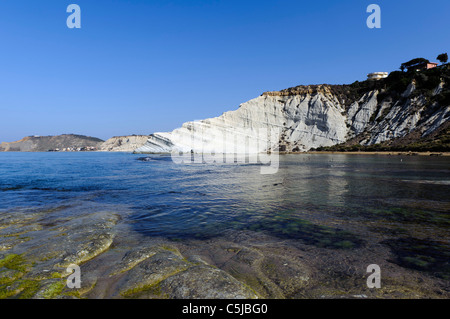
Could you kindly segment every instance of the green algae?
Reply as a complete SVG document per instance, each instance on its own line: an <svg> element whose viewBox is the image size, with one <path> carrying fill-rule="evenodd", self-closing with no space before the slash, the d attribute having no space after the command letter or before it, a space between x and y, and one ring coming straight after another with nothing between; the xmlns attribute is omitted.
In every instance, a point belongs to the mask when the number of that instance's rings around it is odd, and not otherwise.
<svg viewBox="0 0 450 319"><path fill-rule="evenodd" d="M23 275L23 273L19 271L6 269L7 268L2 268L7 270L0 271L0 285L7 285L22 277Z"/></svg>
<svg viewBox="0 0 450 319"><path fill-rule="evenodd" d="M0 287L0 299L6 299L11 297L17 294L16 291L7 289L7 287L1 286Z"/></svg>
<svg viewBox="0 0 450 319"><path fill-rule="evenodd" d="M28 299L33 297L40 292L40 297L45 298L53 298L61 293L65 285L65 281L59 281L42 287L43 280L31 279L21 279L30 269L31 265L24 259L22 255L10 254L0 260L0 269L6 269L0 273L0 274L8 271L8 276L0 277L0 299L15 297L22 299ZM61 275L55 272L51 274L51 278L56 279L60 279Z"/></svg>
<svg viewBox="0 0 450 319"><path fill-rule="evenodd" d="M51 278L55 279L59 279L63 277L60 273L56 272L54 272L51 274Z"/></svg>
<svg viewBox="0 0 450 319"><path fill-rule="evenodd" d="M161 249L171 252L178 256L182 257L181 253L180 252L176 247L166 245L162 245L164 246L161 246Z"/></svg>
<svg viewBox="0 0 450 319"><path fill-rule="evenodd" d="M278 215L271 218L268 217L253 223L248 226L248 229L254 231L264 231L281 238L294 239L300 240L306 244L323 248L342 249L350 249L362 246L364 242L356 235L344 230L314 224L306 220L300 219L294 216L287 214L282 215Z"/></svg>
<svg viewBox="0 0 450 319"><path fill-rule="evenodd" d="M9 254L4 257L4 258L0 260L0 268L4 267L8 269L15 270L22 272L26 272L29 267L29 265L25 263L25 261L22 255L13 254Z"/></svg>
<svg viewBox="0 0 450 319"><path fill-rule="evenodd" d="M22 280L20 284L20 289L22 290L19 296L19 299L29 299L33 297L37 292L39 289L40 285L39 281L33 280Z"/></svg>
<svg viewBox="0 0 450 319"><path fill-rule="evenodd" d="M161 285L162 280L155 283L148 285L139 286L134 288L129 289L121 293L121 296L125 298L134 298L145 295L146 296L153 296L160 299L168 299L169 297L168 295L162 292Z"/></svg>
<svg viewBox="0 0 450 319"><path fill-rule="evenodd" d="M450 227L450 217L449 213L428 211L411 208L394 207L396 208L375 209L371 209L365 213L366 217L380 219L392 222L410 223L421 224L430 224L437 225L441 227Z"/></svg>
<svg viewBox="0 0 450 319"><path fill-rule="evenodd" d="M66 284L67 283L63 280L59 281L57 281L46 286L40 291L39 292L39 296L45 299L52 299L56 297L61 295L64 288L65 288Z"/></svg>
<svg viewBox="0 0 450 319"><path fill-rule="evenodd" d="M39 289L40 285L39 281L33 280L21 280L11 279L10 282L5 283L0 286L0 299L4 299L9 298L16 296L20 299L28 299L34 296Z"/></svg>
<svg viewBox="0 0 450 319"><path fill-rule="evenodd" d="M434 276L442 278L447 280L450 279L450 266L449 262L450 258L450 247L449 243L427 239L421 239L410 237L405 237L396 239L386 240L380 243L388 246L395 255L393 262L405 268L408 268L426 272Z"/></svg>
<svg viewBox="0 0 450 319"><path fill-rule="evenodd" d="M0 267L10 271L8 277L4 277L0 279L0 299L10 298L19 294L23 295L25 299L32 296L35 291L37 286L39 285L37 281L31 280L25 280L21 279L24 275L29 269L31 265L26 262L22 255L13 254L9 254L0 260Z"/></svg>
<svg viewBox="0 0 450 319"><path fill-rule="evenodd" d="M158 288L161 282L168 278L177 274L189 268L189 266L185 267L182 267L175 270L171 272L166 274L161 278L151 283L145 284L136 285L136 286L121 292L120 294L124 297L132 297L136 295L139 295L143 293L148 293L153 295L160 296L161 294L160 289Z"/></svg>

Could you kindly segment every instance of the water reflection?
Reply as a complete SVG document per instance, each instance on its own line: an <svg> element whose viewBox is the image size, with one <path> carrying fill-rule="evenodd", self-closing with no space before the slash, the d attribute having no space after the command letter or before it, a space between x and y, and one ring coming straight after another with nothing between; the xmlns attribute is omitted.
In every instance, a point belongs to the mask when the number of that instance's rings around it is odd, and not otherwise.
<svg viewBox="0 0 450 319"><path fill-rule="evenodd" d="M438 241L448 242L437 250L448 249L450 218L450 167L448 158L428 157L403 157L396 156L346 155L280 155L280 166L277 173L272 175L260 175L260 165L238 164L195 164L179 165L172 162L169 156L151 155L148 161L136 160L142 156L130 154L96 153L87 154L1 153L0 158L0 211L18 211L26 207L45 207L53 205L69 205L64 214L77 214L91 207L124 214L124 222L130 224L133 231L146 236L161 236L174 239L191 238L209 238L238 230L253 231L318 247L342 249L352 249L377 236L398 240L387 246L402 257L396 262L408 267L427 262L434 267L434 261L423 257L426 250L420 249L404 252L408 244L430 239L425 246L433 246ZM438 266L443 257L433 250Z"/></svg>
<svg viewBox="0 0 450 319"><path fill-rule="evenodd" d="M327 155L287 155L281 157L278 173L273 175L261 175L258 166L225 164L221 165L195 165L171 166L169 174L164 176L164 181L155 181L159 184L170 185L171 192L164 193L159 198L149 197L145 206L135 206L135 230L151 236L165 236L177 238L193 237L198 238L206 238L218 235L227 230L251 229L270 233L275 236L286 237L286 231L281 231L283 224L290 225L287 216L300 224L291 226L297 233L290 231L288 237L301 239L307 242L321 244L314 240L314 232L307 228L297 226L303 223L329 220L330 216L335 218L333 231L338 232L341 226L345 226L349 219L383 220L417 222L417 218L400 218L399 216L416 216L410 211L391 215L385 212L398 207L401 200L432 199L441 203L448 201L447 196L450 187L444 183L431 184L411 183L421 176L427 180L443 179L443 175L436 174L435 170L448 171L448 167L445 162L431 166L417 158L410 166L406 160L400 162L398 157ZM431 216L435 216L437 212L430 211ZM373 213L377 209L384 213ZM359 242L355 236L354 243ZM442 216L435 218L442 220Z"/></svg>

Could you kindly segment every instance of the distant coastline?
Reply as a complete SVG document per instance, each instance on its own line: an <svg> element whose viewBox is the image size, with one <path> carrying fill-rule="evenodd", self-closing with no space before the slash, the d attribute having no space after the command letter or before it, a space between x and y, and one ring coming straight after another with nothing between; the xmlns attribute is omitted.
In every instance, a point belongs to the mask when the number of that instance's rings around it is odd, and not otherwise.
<svg viewBox="0 0 450 319"><path fill-rule="evenodd" d="M4 142L0 143L0 152L126 152L131 153L140 146L144 145L149 135L143 135L115 136L105 141L94 137L71 134L64 134L55 136L29 136L14 142ZM400 151L396 150L365 150L364 148L357 150L351 147L339 147L339 144L334 146L318 150L300 151L280 151L279 154L332 154L355 155L374 155L397 156L450 156L450 152L446 151L420 151L405 149ZM169 153L154 153L157 154L171 154Z"/></svg>

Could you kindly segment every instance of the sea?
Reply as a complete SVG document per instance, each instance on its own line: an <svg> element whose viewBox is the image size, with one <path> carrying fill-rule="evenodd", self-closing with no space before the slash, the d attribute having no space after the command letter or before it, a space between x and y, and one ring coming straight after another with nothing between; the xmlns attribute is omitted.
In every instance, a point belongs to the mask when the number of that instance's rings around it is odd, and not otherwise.
<svg viewBox="0 0 450 319"><path fill-rule="evenodd" d="M241 163L175 163L169 155L144 155L116 152L54 152L44 153L2 152L0 156L0 214L31 210L42 211L64 206L60 213L66 217L90 210L113 211L122 215L122 222L129 225L128 231L147 236L182 241L194 239L200 241L235 232L250 231L311 246L332 249L356 249L368 241L386 237L391 241L382 243L393 251L396 257L393 261L404 267L420 270L448 280L450 273L450 157L436 156L316 154L302 154L280 155L278 171L273 174L261 174L260 165Z"/></svg>

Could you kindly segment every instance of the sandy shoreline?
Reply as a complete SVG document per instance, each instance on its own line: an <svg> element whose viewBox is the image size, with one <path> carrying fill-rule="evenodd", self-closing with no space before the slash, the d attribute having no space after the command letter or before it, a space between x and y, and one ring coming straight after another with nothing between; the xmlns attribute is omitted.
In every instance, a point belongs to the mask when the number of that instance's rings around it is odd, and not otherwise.
<svg viewBox="0 0 450 319"><path fill-rule="evenodd" d="M357 155L388 155L416 156L450 156L450 152L412 152L384 151L379 151L381 152L371 151L364 152L360 151L350 151L346 152L338 151L307 151L309 152L297 153L288 153L291 154L334 154Z"/></svg>

